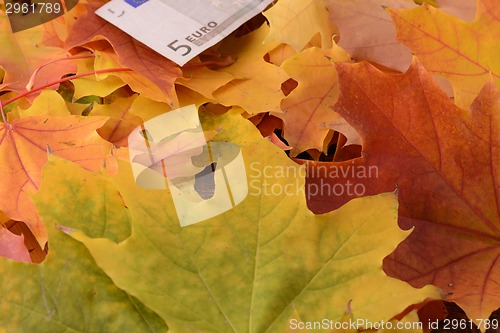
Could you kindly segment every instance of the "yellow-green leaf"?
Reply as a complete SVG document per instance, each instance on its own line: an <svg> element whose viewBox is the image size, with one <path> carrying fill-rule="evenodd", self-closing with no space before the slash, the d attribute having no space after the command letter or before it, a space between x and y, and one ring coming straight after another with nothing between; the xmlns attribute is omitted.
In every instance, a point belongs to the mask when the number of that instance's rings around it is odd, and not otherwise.
<svg viewBox="0 0 500 333"><path fill-rule="evenodd" d="M305 320L336 319L343 318L346 305L351 300L354 315L373 321L388 320L411 304L419 302L428 297L439 298L439 293L431 286L418 290L401 281L386 276L382 269L382 260L410 233L397 227L397 199L393 193L353 200L341 209L324 215L315 215L307 209L304 191L304 168L295 164L278 148L262 137L256 129L234 111L219 117L207 115L202 123L205 131L223 128L214 139L239 145L245 162L249 192L243 202L222 214L202 222L185 227L180 226L169 190L146 190L136 185L129 166L123 163L117 175L107 179L122 195L132 221L132 234L127 240L118 243L105 237L98 238L83 231L66 231L87 247L98 264L111 278L118 287L136 297L162 317L173 332L283 332L294 310ZM79 219L80 209L72 212L73 218ZM80 191L87 191L87 184L81 184ZM220 187L225 188L225 184L215 183Z"/></svg>
<svg viewBox="0 0 500 333"><path fill-rule="evenodd" d="M133 297L116 287L112 282L97 266L84 246L57 229L56 224L62 224L68 227L78 228L95 237L107 237L116 241L124 240L130 233L130 227L128 213L117 191L106 182L99 174L83 173L78 165L52 156L43 173L44 184L34 197L48 230L50 249L47 259L41 264L27 264L0 258L0 268L2 276L0 287L0 329L10 333L25 332L50 333L79 332L166 332L167 328L162 320ZM90 186L81 192L82 184Z"/></svg>

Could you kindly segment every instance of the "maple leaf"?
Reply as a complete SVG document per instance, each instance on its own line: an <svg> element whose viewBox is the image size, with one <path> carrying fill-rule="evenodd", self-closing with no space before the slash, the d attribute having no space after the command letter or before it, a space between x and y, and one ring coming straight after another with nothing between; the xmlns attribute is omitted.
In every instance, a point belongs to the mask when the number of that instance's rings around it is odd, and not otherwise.
<svg viewBox="0 0 500 333"><path fill-rule="evenodd" d="M132 115L139 117L144 121L146 121L163 114L170 109L168 104L155 101L145 97L139 94L134 100L130 108L129 113Z"/></svg>
<svg viewBox="0 0 500 333"><path fill-rule="evenodd" d="M125 82L132 90L139 93L145 97L158 101L168 102L171 108L178 105L176 93L172 85L170 93L167 99L163 88L159 86L145 76L138 72L132 71L123 71L104 74L99 74L98 78L102 80L110 76L116 76ZM93 45L95 56L94 69L97 70L114 69L123 67L119 61L119 57L112 49L109 45Z"/></svg>
<svg viewBox="0 0 500 333"><path fill-rule="evenodd" d="M58 61L67 55L61 47L72 29L67 45L73 53L91 49L95 59L80 61L78 73L129 67L135 70L101 74L67 83L75 97L109 96L94 104L89 117L70 117L81 112L89 105L65 103L55 91L45 91L29 106L38 91L7 106L0 132L0 209L9 213L9 218L0 213L0 222L11 230L0 229L0 253L16 252L12 258L29 261L29 237L10 228L10 212L27 222L42 244L50 233L50 257L41 265L9 262L0 257L0 332L130 331L166 331L165 320L173 331L208 331L283 332L292 319L308 321L326 318L339 322L358 319L389 320L410 304L438 295L433 288L417 290L384 274L381 261L406 235L411 234L384 262L385 271L418 287L433 282L468 311L470 318L484 318L498 306L499 204L499 112L497 43L499 7L493 0L479 0L477 19L469 24L440 13L443 9L469 21L471 1L423 0L441 10L425 5L415 11L388 9L399 26L400 35L432 73L451 75L460 109L449 102L418 64L400 76L386 76L367 65L339 65L342 94L337 109L349 123L327 108L336 100L337 73L322 55L327 55L338 22L342 42L357 59L368 59L387 71L406 68L409 59L381 47L385 42L403 51L404 47L394 40L394 29L381 5L392 7L413 5L411 0L374 0L345 2L334 0L281 0L265 13L270 24L240 38L230 37L181 69L93 14L103 0L82 0L71 12L43 25L12 35L4 14L0 18L0 75L4 101L23 91L32 73L39 69L34 86L58 81L62 75L75 72L74 61ZM132 181L127 148L112 151L114 157L126 159L117 175L95 172L105 164L112 171L116 166L110 153L111 145L127 146L130 130L170 109L196 103L218 141L237 142L244 154L251 191L260 191L226 213L190 227L179 228L172 201L180 191L143 191ZM291 155L304 150L317 160L330 145L336 145L334 162L358 156L363 139L363 157L340 163L311 163L307 187L310 207L321 213L346 203L353 196L329 191L354 187L354 197L396 190L400 201L400 225L414 232L403 232L396 227L397 205L391 193L353 200L334 212L316 217L305 208L303 170L288 160L281 150L289 149L274 132L278 129L295 148ZM45 124L63 134L69 118L73 127L87 128L64 141L58 136L55 154L73 160L83 157L76 148L80 144L93 161L83 167L47 154L54 136L40 135ZM235 63L207 68L211 55L222 54ZM53 227L58 223L63 231L84 242L94 254ZM250 119L269 140L263 139L240 114ZM417 322L415 311L402 321ZM293 193L272 194L278 189L291 189ZM104 267L111 281L95 263L94 258ZM190 136L179 136L179 147ZM494 79L481 91L489 75ZM179 177L191 171L181 167ZM157 146L163 158L170 155ZM151 163L138 157L133 162ZM458 31L458 39L448 32ZM138 296L139 300L119 288Z"/></svg>
<svg viewBox="0 0 500 333"><path fill-rule="evenodd" d="M238 112L231 112L219 117L206 115L202 124L205 130L223 127L216 138L224 142L233 142L240 145L249 173L251 192L243 202L222 215L184 228L180 227L168 190L145 190L136 185L129 166L122 164L116 176L106 178L120 192L132 218L132 235L126 241L118 243L106 238L91 238L81 231L69 230L70 235L84 243L100 266L112 279L118 287L133 295L162 317L172 331L196 330L202 332L282 332L295 308L304 320L330 318L334 321L342 316L347 303L352 300L353 314L371 320L388 319L403 310L408 303L417 303L427 297L440 297L435 288L411 289L406 283L387 277L381 269L381 260L408 234L396 226L397 210L395 195L388 194L356 200L338 211L323 215L315 215L307 210L304 194L303 168L290 161L283 152L261 136L251 123L243 119ZM274 195L265 191L266 186L263 182L289 191ZM290 172L281 176L263 176L264 168ZM56 213L46 210L48 214L61 215L63 211ZM81 184L81 191L85 193L86 184ZM80 198L70 198L72 202L78 203ZM65 187L63 183L54 187Z"/></svg>
<svg viewBox="0 0 500 333"><path fill-rule="evenodd" d="M500 47L498 40L500 33L500 7L495 0L478 0L476 19L472 22L466 22L447 14L441 12L433 7L426 4L414 9L404 10L388 9L396 25L398 39L410 48L417 56L428 72L446 77L452 84L455 95L455 103L466 110L478 94L481 88L491 75L496 85L500 88L500 62L498 58Z"/></svg>
<svg viewBox="0 0 500 333"><path fill-rule="evenodd" d="M74 91L73 98L77 100L85 96L98 96L103 97L107 96L117 89L125 85L125 81L114 75L94 75L92 76L87 76L71 80L74 86ZM94 63L100 60L101 54L96 54L96 60L89 58L77 61L78 69L76 73L77 74L94 72L96 70L105 69L101 67L94 67Z"/></svg>
<svg viewBox="0 0 500 333"><path fill-rule="evenodd" d="M0 123L0 172L4 177L0 191L0 209L12 219L26 222L42 245L47 241L44 228L40 223L34 204L26 194L33 193L39 188L41 179L41 169L45 165L49 152L69 160L74 161L89 170L98 170L106 163L112 167L114 159L111 155L111 144L103 140L96 132L106 121L108 117L83 117L69 115L63 116L55 116L48 113L50 109L41 110L46 104L55 99L56 105L65 105L61 97L54 92L48 92L38 97L32 107L25 113L34 115ZM69 113L56 108L57 112Z"/></svg>
<svg viewBox="0 0 500 333"><path fill-rule="evenodd" d="M226 67L233 63L231 57L225 57L220 64L217 60L203 62L198 58L193 59L186 65L182 68L183 76L176 81L175 90L178 100L178 106L182 107L195 104L198 107L209 102L216 104L218 102L213 95L216 90L228 84L236 78L232 74L221 71L216 71L205 67L212 63L216 67Z"/></svg>
<svg viewBox="0 0 500 333"><path fill-rule="evenodd" d="M6 71L0 89L6 89L18 92L26 91L26 86L30 80L32 74L38 67L56 59L67 57L66 51L61 48L55 47L41 46L43 32L42 28L36 27L13 34L10 27L8 17L3 11L0 15L0 48L5 51L0 53L0 66ZM61 76L74 72L75 66L71 61L64 61L56 64L48 65L39 71L34 82L36 86L59 80Z"/></svg>
<svg viewBox="0 0 500 333"><path fill-rule="evenodd" d="M95 105L90 114L92 116L106 116L111 118L100 128L97 131L105 140L110 142L115 146L120 147L124 147L128 146L128 136L133 130L143 122L141 118L130 113L132 105L137 96L131 96L133 97L119 99L109 104ZM165 104L165 109L169 109L168 108Z"/></svg>
<svg viewBox="0 0 500 333"><path fill-rule="evenodd" d="M96 15L95 10L103 4L101 2L88 4L86 14L79 17L73 26L71 32L66 41L66 48L71 48L82 45L93 40L104 39L110 43L117 54L122 65L128 67L141 74L160 88L163 94L161 101L171 102L176 99L172 94L172 90L176 79L182 75L179 66L128 35L124 32L114 26Z"/></svg>
<svg viewBox="0 0 500 333"><path fill-rule="evenodd" d="M309 190L311 208L316 212L323 212L337 207L348 200L350 195L368 195L398 189L400 204L400 223L405 229L415 226L415 230L384 263L386 271L416 286L431 283L450 293L450 298L467 311L470 318L488 318L490 312L498 307L500 291L494 274L499 268L497 261L499 251L498 236L500 228L499 205L499 138L500 110L499 95L492 84L486 85L472 106L472 112L465 111L454 105L444 93L440 91L428 73L415 61L406 73L399 75L384 74L367 63L353 65L341 64L337 66L340 84L340 96L335 108L360 134L363 144L362 158L340 163L318 163L310 169ZM349 182L353 193L347 194ZM313 191L320 195L313 199Z"/></svg>
<svg viewBox="0 0 500 333"><path fill-rule="evenodd" d="M354 59L372 61L390 68L402 71L406 70L411 62L411 53L406 47L396 40L396 29L388 14L384 11L383 7L400 8L410 8L415 7L414 1L400 0L355 0L351 1L333 0L328 0L329 18L338 27L340 34L339 46L345 49Z"/></svg>
<svg viewBox="0 0 500 333"><path fill-rule="evenodd" d="M302 50L316 34L321 34L321 47L326 49L332 47L332 38L336 30L334 26L329 22L327 9L325 0L282 0L263 13L269 21L271 29L265 42L274 41L291 45L297 52Z"/></svg>
<svg viewBox="0 0 500 333"><path fill-rule="evenodd" d="M183 76L176 81L176 84L181 85L201 94L202 95L207 98L213 100L214 98L213 93L219 88L227 84L234 79L234 76L223 71L217 71L211 70L204 66L200 66L200 63L194 63L195 66L191 67L187 66L182 69Z"/></svg>
<svg viewBox="0 0 500 333"><path fill-rule="evenodd" d="M67 226L81 229L96 237L107 237L116 241L124 240L130 233L130 225L123 222L129 219L126 209L118 192L100 179L82 174L78 165L52 156L43 171L43 185L33 198L44 217L50 240L50 251L45 262L37 265L14 262L0 258L0 268L2 272L2 282L0 286L0 331L18 332L60 333L69 331L114 332L166 332L167 328L161 319L134 298L116 287L113 283L97 266L85 248L56 228L57 224L62 223ZM89 188L82 192L79 186L83 183L89 184ZM74 211L81 215L82 219L74 219Z"/></svg>
<svg viewBox="0 0 500 333"><path fill-rule="evenodd" d="M298 82L298 86L280 103L283 114L275 114L284 121L284 137L292 148L291 155L295 156L308 149L315 148L322 151L324 141L330 129L319 125L323 123L333 121L339 116L332 112L330 106L336 102L338 93L337 73L330 60L326 58L325 52L317 48L309 48L286 60L281 66L287 73L292 78ZM335 47L330 53L334 61L346 61L351 58L339 47Z"/></svg>
<svg viewBox="0 0 500 333"><path fill-rule="evenodd" d="M237 106L241 107L250 114L255 114L263 112L281 112L279 105L284 96L281 90L281 84L289 78L282 69L272 64L268 63L263 59L266 54L279 45L274 42L264 43L265 38L269 32L269 26L263 25L259 28L251 33L239 38L226 38L219 52L224 55L228 55L237 60L230 66L218 70L231 74L235 79L213 92L214 98L220 103L227 106Z"/></svg>

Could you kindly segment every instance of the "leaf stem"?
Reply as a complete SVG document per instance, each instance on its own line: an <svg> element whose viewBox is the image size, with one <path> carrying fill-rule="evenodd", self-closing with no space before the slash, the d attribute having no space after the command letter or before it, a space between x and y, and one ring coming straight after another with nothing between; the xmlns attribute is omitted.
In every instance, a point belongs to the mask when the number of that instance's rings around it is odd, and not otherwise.
<svg viewBox="0 0 500 333"><path fill-rule="evenodd" d="M1 114L4 124L10 125L7 121L6 114L5 114L2 101L0 99L0 110Z"/></svg>
<svg viewBox="0 0 500 333"><path fill-rule="evenodd" d="M59 80L43 85L28 91L22 93L16 96L9 99L2 104L7 105L15 101L32 93L39 91L57 84L75 79L83 77L88 76L105 73L119 72L126 71L133 71L129 68L111 68L109 69L105 69L89 72L78 74L71 76L65 77ZM3 112L3 106L2 108L2 114Z"/></svg>

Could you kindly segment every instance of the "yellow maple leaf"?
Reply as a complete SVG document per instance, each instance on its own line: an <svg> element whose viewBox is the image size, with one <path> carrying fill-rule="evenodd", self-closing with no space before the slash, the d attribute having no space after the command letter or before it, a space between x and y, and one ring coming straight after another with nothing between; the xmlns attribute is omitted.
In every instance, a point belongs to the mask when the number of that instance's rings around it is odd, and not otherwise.
<svg viewBox="0 0 500 333"><path fill-rule="evenodd" d="M338 88L337 73L331 61L327 59L325 52L317 48L309 48L285 61L282 66L289 75L298 82L298 86L282 101L281 106L283 114L277 114L284 122L284 137L292 147L291 155L295 156L301 152L311 148L323 150L323 143L330 129L320 125L332 121L340 117L329 107L336 102L338 95ZM345 61L350 59L349 55L335 44L334 49L330 50L329 54L339 61Z"/></svg>
<svg viewBox="0 0 500 333"><path fill-rule="evenodd" d="M426 4L414 9L402 10L388 9L397 27L398 39L410 48L417 56L428 72L442 76L450 80L454 90L456 104L467 110L491 74L496 86L500 88L500 44L497 39L500 34L500 7L495 0L478 0L476 19L472 22L465 22L453 16L446 14L431 6Z"/></svg>
<svg viewBox="0 0 500 333"><path fill-rule="evenodd" d="M268 25L264 25L257 30L240 38L227 38L220 51L225 55L229 55L236 60L232 65L219 70L233 75L235 79L215 91L213 95L221 104L229 106L241 106L247 113L254 114L264 112L281 112L279 106L281 100L285 97L281 90L281 84L289 78L281 68L267 62L263 58L267 53L278 46L279 44L275 42L263 42L269 31Z"/></svg>
<svg viewBox="0 0 500 333"><path fill-rule="evenodd" d="M329 21L327 6L325 0L281 0L274 6L263 13L270 22L271 30L265 41L276 41L290 45L294 47L296 51L301 51L312 38L317 34L321 34L321 48L328 48L332 46L332 38L336 33L336 29L333 24Z"/></svg>

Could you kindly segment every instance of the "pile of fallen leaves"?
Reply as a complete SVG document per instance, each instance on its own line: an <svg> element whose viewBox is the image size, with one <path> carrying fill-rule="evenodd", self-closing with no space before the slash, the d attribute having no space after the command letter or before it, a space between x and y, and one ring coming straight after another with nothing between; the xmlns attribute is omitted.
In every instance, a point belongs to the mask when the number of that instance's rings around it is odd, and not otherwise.
<svg viewBox="0 0 500 333"><path fill-rule="evenodd" d="M439 0L419 4L406 0L279 0L272 7L181 68L95 15L102 1L81 1L66 14L44 24L13 34L4 7L0 16L0 108L2 119L0 126L0 250L1 258L0 332L296 332L296 323L331 322L399 323L428 322L447 316L441 300L457 303L474 324L485 330L484 320L500 306L500 96L498 90L500 82L500 4L494 0L463 1ZM235 143L241 148L250 189L245 200L225 213L188 227L180 227L169 190L149 190L136 186L128 152L128 135L145 121L191 103L197 106L204 130L215 134L210 141ZM330 326L311 331L331 332Z"/></svg>

